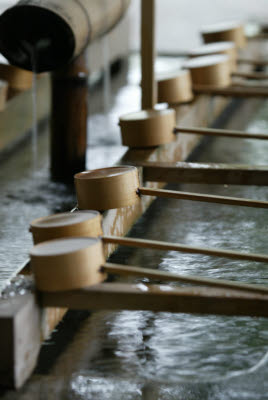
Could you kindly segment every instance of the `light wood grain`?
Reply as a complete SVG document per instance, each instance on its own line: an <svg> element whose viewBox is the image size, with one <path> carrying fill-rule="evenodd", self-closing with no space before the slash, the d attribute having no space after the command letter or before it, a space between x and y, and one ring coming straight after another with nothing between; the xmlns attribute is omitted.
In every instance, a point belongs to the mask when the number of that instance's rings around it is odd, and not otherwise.
<svg viewBox="0 0 268 400"><path fill-rule="evenodd" d="M155 280L174 282L178 282L197 285L203 286L207 286L237 290L241 291L245 291L249 293L255 293L264 294L268 295L268 287L257 285L248 284L226 280L220 279L213 279L205 277L195 276L192 275L188 276L176 274L168 272L162 271L139 267L135 267L127 265L120 265L116 264L106 263L101 268L102 271L108 274L113 274L121 276L129 276L142 277Z"/></svg>
<svg viewBox="0 0 268 400"><path fill-rule="evenodd" d="M0 347L1 360L0 367L0 385L11 386L17 388L21 387L24 382L32 372L36 363L39 351L40 342L41 314L33 294L27 294L25 295L20 295L6 299L1 299L0 304L0 330L1 334Z"/></svg>
<svg viewBox="0 0 268 400"><path fill-rule="evenodd" d="M167 190L157 189L150 189L142 187L138 189L141 195L146 195L160 197L165 198L180 199L194 201L223 204L227 205L238 206L250 207L257 208L263 208L268 209L268 202L264 201L255 200L249 199L238 198L223 196L203 194L187 192Z"/></svg>
<svg viewBox="0 0 268 400"><path fill-rule="evenodd" d="M238 56L237 62L241 64L246 64L254 66L259 66L264 67L268 65L268 60L256 59L250 59L239 57Z"/></svg>
<svg viewBox="0 0 268 400"><path fill-rule="evenodd" d="M97 286L79 290L59 293L42 293L41 298L43 306L48 307L62 307L67 305L71 309L118 310L144 310L183 313L206 314L259 316L268 317L268 296L266 295L243 293L240 291L210 288L185 288L177 289L154 285L150 286L142 284L133 285L129 284L109 283L105 283Z"/></svg>
<svg viewBox="0 0 268 400"><path fill-rule="evenodd" d="M211 256L250 261L263 262L268 263L268 255L264 254L244 253L235 251L212 248L201 247L191 246L184 244L165 242L158 241L145 239L129 238L125 237L123 238L112 236L103 236L103 243L113 243L119 245L130 247L139 248L143 248L156 249L166 251L176 251L185 253L200 254Z"/></svg>
<svg viewBox="0 0 268 400"><path fill-rule="evenodd" d="M137 168L130 166L119 166L82 172L75 175L75 184L77 196L78 206L80 210L105 210L129 206L133 205L139 201L137 191L139 184L139 180Z"/></svg>
<svg viewBox="0 0 268 400"><path fill-rule="evenodd" d="M264 98L268 96L268 88L256 87L251 87L247 86L247 87L240 86L220 87L215 86L209 85L211 86L205 85L196 84L193 86L193 90L195 94L202 94L222 96L239 97L264 97Z"/></svg>
<svg viewBox="0 0 268 400"><path fill-rule="evenodd" d="M147 162L139 164L143 167L143 175L144 181L178 183L195 183L241 185L268 185L268 166L250 165L221 164L211 163L197 163L179 162L175 163L157 162Z"/></svg>
<svg viewBox="0 0 268 400"><path fill-rule="evenodd" d="M267 140L268 138L268 133L262 132L264 133L258 133L242 131L235 130L217 129L212 128L194 127L183 127L179 126L174 128L174 131L177 133L198 134L212 136L222 136L236 138L254 139Z"/></svg>
<svg viewBox="0 0 268 400"><path fill-rule="evenodd" d="M268 78L268 74L260 72L242 72L236 71L238 72L233 72L232 75L234 77L238 77L247 79L258 80L267 80Z"/></svg>
<svg viewBox="0 0 268 400"><path fill-rule="evenodd" d="M141 84L142 88L142 109L153 109L157 99L156 89L155 74L154 70L155 52L155 0L146 0L141 2L141 52L142 74L142 80Z"/></svg>
<svg viewBox="0 0 268 400"><path fill-rule="evenodd" d="M183 67L189 69L191 74L192 84L195 85L200 85L215 86L219 88L226 87L231 84L231 64L230 60L228 56L224 54L216 54L212 55L192 58L183 63Z"/></svg>

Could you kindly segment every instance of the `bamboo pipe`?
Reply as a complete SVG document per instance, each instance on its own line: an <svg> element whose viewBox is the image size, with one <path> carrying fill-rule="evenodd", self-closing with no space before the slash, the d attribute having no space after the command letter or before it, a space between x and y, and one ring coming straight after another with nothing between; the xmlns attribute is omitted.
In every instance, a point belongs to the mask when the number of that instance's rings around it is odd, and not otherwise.
<svg viewBox="0 0 268 400"><path fill-rule="evenodd" d="M268 255L264 254L245 253L241 252L211 248L205 248L176 243L171 243L167 242L132 238L125 238L105 235L101 237L102 231L100 214L93 211L86 210L73 213L63 213L41 218L31 223L31 229L35 246L35 250L34 254L42 258L42 254L49 257L48 251L51 249L48 244L45 253L41 245L41 253L38 246L44 243L52 242L52 250L57 239L63 239L70 240L72 245L72 239L77 238L94 238L98 237L102 239L102 244L114 244L137 248L143 248L156 249L166 251L175 251L193 254L202 254L217 257L223 257L233 259L261 262L268 262ZM72 252L70 245L66 245L64 250ZM44 261L50 261L52 272L54 263L49 258ZM68 265L72 266L72 258L70 261L68 256ZM92 243L86 244L91 246ZM100 245L96 245L98 249ZM53 284L57 285L57 281ZM58 262L56 257L55 262Z"/></svg>
<svg viewBox="0 0 268 400"><path fill-rule="evenodd" d="M12 64L28 70L32 70L32 56L31 52L35 51L37 60L36 72L51 71L65 65L75 58L80 55L87 45L95 39L109 31L120 19L128 7L130 0L104 0L100 2L99 0L70 0L66 1L56 0L21 0L15 6L10 8L3 13L0 18L0 51ZM102 12L107 9L107 14Z"/></svg>
<svg viewBox="0 0 268 400"><path fill-rule="evenodd" d="M203 286L218 288L225 288L242 291L245 291L249 293L255 293L264 294L268 295L268 287L263 286L259 285L248 284L226 280L220 279L214 279L203 277L196 276L192 275L188 276L166 272L161 271L157 270L131 266L116 264L106 263L101 267L101 271L107 274L110 274L122 276L132 276L151 279L156 280L174 282L178 282Z"/></svg>
<svg viewBox="0 0 268 400"><path fill-rule="evenodd" d="M240 185L257 185L268 186L268 166L260 166L228 164L180 162L143 162L143 163L134 164L143 168L143 177L144 181L176 183L196 183L217 184Z"/></svg>
<svg viewBox="0 0 268 400"><path fill-rule="evenodd" d="M267 296L254 294L243 293L230 290L206 288L183 288L179 289L167 288L158 285L141 285L110 283L104 283L102 284L79 290L53 293L44 292L40 294L40 300L43 307L67 307L71 309L108 310L119 310L123 309L132 310L140 310L159 311L183 313L245 316L251 316L268 317Z"/></svg>

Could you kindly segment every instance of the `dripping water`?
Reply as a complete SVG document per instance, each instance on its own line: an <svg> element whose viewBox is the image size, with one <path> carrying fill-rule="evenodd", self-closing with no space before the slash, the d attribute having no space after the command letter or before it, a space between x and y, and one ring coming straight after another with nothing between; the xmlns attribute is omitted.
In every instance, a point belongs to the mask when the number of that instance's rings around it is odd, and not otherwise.
<svg viewBox="0 0 268 400"><path fill-rule="evenodd" d="M37 60L35 52L34 50L32 53L32 69L33 73L32 88L32 112L33 116L32 123L32 141L31 145L32 149L32 162L33 172L34 174L37 169L38 149L38 132L37 111L37 72L36 74L37 68L36 66Z"/></svg>
<svg viewBox="0 0 268 400"><path fill-rule="evenodd" d="M111 79L110 68L110 64L109 57L110 59L109 43L109 39L108 35L105 35L103 39L103 46L102 44L103 52L103 93L104 111L107 121L107 127L109 123L109 117L108 119L110 105L111 93Z"/></svg>
<svg viewBox="0 0 268 400"><path fill-rule="evenodd" d="M31 147L31 153L32 169L34 175L37 170L38 148L38 132L37 109L37 53L39 46L39 42L35 47L25 41L21 41L21 45L23 49L27 54L31 61L32 71L33 74L32 79L32 124ZM40 45L43 45L42 40Z"/></svg>

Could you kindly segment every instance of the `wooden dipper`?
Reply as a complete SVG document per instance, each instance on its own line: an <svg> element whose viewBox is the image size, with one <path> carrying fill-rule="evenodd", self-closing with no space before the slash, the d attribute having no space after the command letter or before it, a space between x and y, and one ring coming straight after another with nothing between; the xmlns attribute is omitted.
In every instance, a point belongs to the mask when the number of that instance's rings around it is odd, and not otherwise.
<svg viewBox="0 0 268 400"><path fill-rule="evenodd" d="M92 252L88 253L88 259L83 270L81 266L83 262L83 255L79 254L76 256L78 264L73 263L73 269L79 268L78 271L79 275L73 283L69 281L68 286L73 285L78 286L78 281L88 267L88 273L92 283L88 280L89 284L95 284L95 279L105 279L105 276L100 277L98 273L101 270L103 272L121 275L127 275L142 276L155 279L186 282L210 286L227 287L241 290L268 293L268 288L261 286L257 286L199 277L189 276L184 276L157 271L132 267L127 265L101 264L100 248L98 245L96 251L96 257L92 257ZM95 237L99 234L100 226L96 226L93 218L88 220L87 234L81 225L75 230L77 242L74 238L67 238L68 230L62 230L60 238L68 240L55 240L43 242L44 246L36 245L32 251L32 264L36 266L34 270L37 282L41 281L37 286L41 290L49 285L51 292L55 286L55 282L51 286L50 281L54 279L54 275L51 277L51 269L47 269L44 265L49 265L50 260L48 257L65 254L65 256L70 258L68 261L68 266L74 261L74 257L71 253L75 250L80 250L80 244L82 249L85 242L80 240L90 237L99 242ZM239 259L246 259L262 261L268 261L268 256L255 254L248 254L217 249L199 248L189 246L181 244L133 238L127 238L112 236L103 236L102 240L104 244L112 243L122 245L139 248L139 247L163 250L170 250L182 252L206 254L215 256ZM65 213L65 224L71 227L76 225L72 218L72 213ZM63 263L62 258L52 259L58 274L62 274L62 269L58 269ZM63 284L56 282L58 290L63 290ZM100 214L93 211L88 212L98 216L101 223L101 218ZM67 279L71 280L72 276L68 269ZM91 248L94 243L85 244ZM65 277L63 283L67 285ZM52 216L46 218L50 221ZM55 218L61 214L55 214ZM39 229L45 230L44 226ZM68 252L64 251L67 246ZM40 264L40 259L44 263ZM35 255L37 259L33 259Z"/></svg>
<svg viewBox="0 0 268 400"><path fill-rule="evenodd" d="M229 42L225 41L226 42L218 42L205 44L201 46L197 47L193 49L188 53L188 57L192 58L204 56L208 56L216 54L224 54L228 56L229 56L230 60L231 68L232 71L236 71L237 67L237 50L235 45L234 42L228 41Z"/></svg>
<svg viewBox="0 0 268 400"><path fill-rule="evenodd" d="M190 58L182 65L186 72L178 71L176 75L173 73L158 81L158 89L160 94L158 98L158 102L164 102L173 105L175 101L178 104L186 102L187 96L190 102L193 98L193 94L207 94L223 96L242 97L268 97L268 91L266 87L258 86L248 86L243 83L235 86L232 85L232 76L253 79L267 79L267 74L257 73L253 73L233 72L234 65L232 59L225 54L215 54ZM190 87L192 91L190 96Z"/></svg>
<svg viewBox="0 0 268 400"><path fill-rule="evenodd" d="M82 288L88 286L97 284L101 282L105 279L105 275L100 272L100 266L104 263L104 259L102 241L95 238L78 237L74 238L66 238L43 242L33 247L30 253L31 263L35 277L37 289L44 291L61 291Z"/></svg>
<svg viewBox="0 0 268 400"><path fill-rule="evenodd" d="M237 63L241 61L241 59L237 57L237 48L233 42L217 42L213 43L205 44L196 48L189 52L188 56L191 58L196 57L208 56L215 54L226 54L229 58L231 70L231 77L238 77L246 79L263 80L268 79L268 75L266 73L254 72L243 72L237 71Z"/></svg>
<svg viewBox="0 0 268 400"><path fill-rule="evenodd" d="M137 112L127 114L121 117L119 124L121 129L122 141L123 145L130 147L152 147L172 142L174 139L173 129L175 125L175 111L172 109L166 109L164 110L144 110Z"/></svg>
<svg viewBox="0 0 268 400"><path fill-rule="evenodd" d="M206 26L201 29L201 34L205 43L209 43L221 41L229 41L234 42L237 48L244 48L247 42L244 30L243 24L239 22L221 22L223 23L218 23Z"/></svg>
<svg viewBox="0 0 268 400"><path fill-rule="evenodd" d="M268 208L268 202L255 200L203 194L196 193L158 189L153 189L139 186L139 178L137 168L130 166L114 167L101 169L90 171L86 171L75 175L75 182L78 204L79 209L105 210L135 205L139 199L139 195L144 195L168 198L181 199L195 201L207 202L231 205L264 208Z"/></svg>
<svg viewBox="0 0 268 400"><path fill-rule="evenodd" d="M192 101L194 97L192 89L192 85L190 72L187 70L180 70L180 71L167 74L158 77L158 82L157 80L158 88L158 103L164 103L166 102L171 105L174 104L181 104L186 103Z"/></svg>
<svg viewBox="0 0 268 400"><path fill-rule="evenodd" d="M100 214L96 211L79 211L71 213L67 212L53 215L36 219L30 223L30 232L32 232L34 244L38 244L38 243L64 237L71 237L82 236L97 237L102 235L101 218Z"/></svg>
<svg viewBox="0 0 268 400"><path fill-rule="evenodd" d="M105 210L123 207L135 204L139 199L137 192L139 187L139 183L138 172L136 168L131 166L121 166L117 167L113 167L100 169L78 173L74 176L78 205L79 209L84 210Z"/></svg>
<svg viewBox="0 0 268 400"><path fill-rule="evenodd" d="M231 85L231 70L230 59L227 55L219 54L207 56L199 57L190 59L183 64L183 67L189 69L190 71L193 85L215 86L219 88L227 87Z"/></svg>

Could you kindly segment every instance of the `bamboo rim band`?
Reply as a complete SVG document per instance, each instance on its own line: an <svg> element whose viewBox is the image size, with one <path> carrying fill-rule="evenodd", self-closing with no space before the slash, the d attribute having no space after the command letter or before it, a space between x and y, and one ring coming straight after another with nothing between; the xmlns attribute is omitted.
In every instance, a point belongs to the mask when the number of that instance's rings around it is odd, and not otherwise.
<svg viewBox="0 0 268 400"><path fill-rule="evenodd" d="M82 238L67 238L54 240L41 243L33 247L30 253L31 259L31 265L33 269L37 289L50 292L77 289L97 284L105 280L106 276L99 269L104 262L103 247L101 239L91 238Z"/></svg>
<svg viewBox="0 0 268 400"><path fill-rule="evenodd" d="M185 62L183 66L190 70L193 85L215 86L219 88L227 87L231 85L231 71L230 58L227 56L222 54L213 55L193 58Z"/></svg>
<svg viewBox="0 0 268 400"><path fill-rule="evenodd" d="M72 213L69 212L56 214L45 217L39 218L31 222L30 231L32 232L34 244L37 244L42 242L64 237L75 237L79 236L81 237L86 236L97 237L102 235L101 216L97 211L93 211L79 211Z"/></svg>
<svg viewBox="0 0 268 400"><path fill-rule="evenodd" d="M246 37L244 30L243 24L239 22L233 22L226 22L218 23L206 26L201 29L201 34L205 43L219 42L224 41L231 41L235 43L236 47L240 48L244 48L247 42Z"/></svg>
<svg viewBox="0 0 268 400"><path fill-rule="evenodd" d="M154 147L172 142L174 139L173 129L175 125L175 111L172 109L166 109L164 110L146 110L128 114L121 117L119 123L121 130L122 144L131 148Z"/></svg>
<svg viewBox="0 0 268 400"><path fill-rule="evenodd" d="M186 103L192 101L194 97L192 90L192 84L190 71L186 70L182 70L174 73L170 73L158 78L157 84L158 86L158 103L167 103L171 105L174 104Z"/></svg>
<svg viewBox="0 0 268 400"><path fill-rule="evenodd" d="M105 168L82 172L75 175L75 183L78 205L79 209L84 210L105 210L119 208L134 205L139 201L138 191L139 185L139 178L137 168L130 166L121 166L117 167Z"/></svg>

